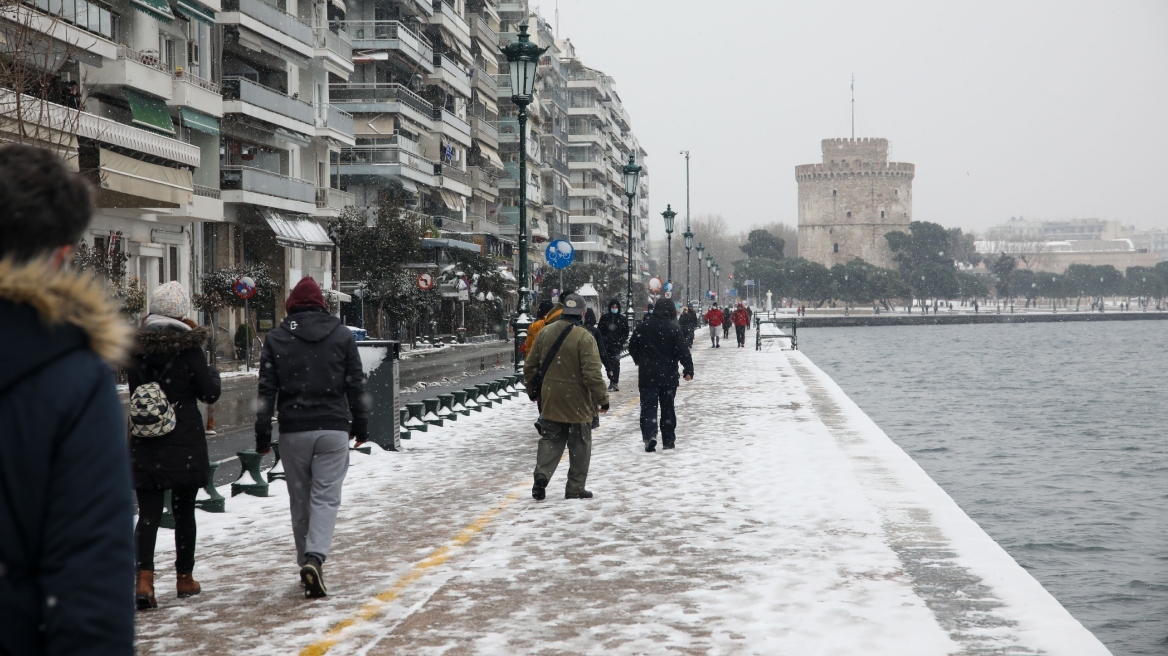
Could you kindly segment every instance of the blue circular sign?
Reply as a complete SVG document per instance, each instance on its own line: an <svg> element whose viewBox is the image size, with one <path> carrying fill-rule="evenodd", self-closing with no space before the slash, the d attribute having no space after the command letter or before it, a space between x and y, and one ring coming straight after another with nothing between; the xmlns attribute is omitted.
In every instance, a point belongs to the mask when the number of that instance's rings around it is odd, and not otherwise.
<svg viewBox="0 0 1168 656"><path fill-rule="evenodd" d="M554 240L549 243L545 251L545 259L550 266L556 269L565 269L574 261L574 249L570 242L563 240Z"/></svg>
<svg viewBox="0 0 1168 656"><path fill-rule="evenodd" d="M673 291L674 287L673 283L671 282L666 282L664 286L664 291L669 292Z"/></svg>

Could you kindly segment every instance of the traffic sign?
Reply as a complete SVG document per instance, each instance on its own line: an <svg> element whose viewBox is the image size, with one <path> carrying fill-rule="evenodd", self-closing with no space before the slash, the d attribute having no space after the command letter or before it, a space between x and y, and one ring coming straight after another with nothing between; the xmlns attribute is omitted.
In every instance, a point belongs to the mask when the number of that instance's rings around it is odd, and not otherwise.
<svg viewBox="0 0 1168 656"><path fill-rule="evenodd" d="M416 278L416 283L419 289L423 291L428 291L434 286L434 278L428 273L422 273Z"/></svg>
<svg viewBox="0 0 1168 656"><path fill-rule="evenodd" d="M659 277L653 276L648 282L648 287L649 291L653 293L657 293L661 292L663 288L663 284Z"/></svg>
<svg viewBox="0 0 1168 656"><path fill-rule="evenodd" d="M674 288L674 284L671 282L666 282L664 286L664 290L667 292L671 292Z"/></svg>
<svg viewBox="0 0 1168 656"><path fill-rule="evenodd" d="M668 290L664 292L664 298L668 299L672 299L673 294L671 290Z"/></svg>
<svg viewBox="0 0 1168 656"><path fill-rule="evenodd" d="M244 276L235 281L233 292L239 298L245 300L249 299L255 296L256 292L256 286L255 281L250 277Z"/></svg>
<svg viewBox="0 0 1168 656"><path fill-rule="evenodd" d="M571 265L574 259L574 248L569 241L556 239L550 242L545 250L545 259L549 265L556 269L564 269Z"/></svg>

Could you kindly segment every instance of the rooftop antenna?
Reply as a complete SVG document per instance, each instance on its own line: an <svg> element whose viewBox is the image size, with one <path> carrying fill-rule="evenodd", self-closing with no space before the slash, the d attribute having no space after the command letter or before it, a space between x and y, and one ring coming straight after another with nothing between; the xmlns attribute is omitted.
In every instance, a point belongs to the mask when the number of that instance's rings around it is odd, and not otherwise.
<svg viewBox="0 0 1168 656"><path fill-rule="evenodd" d="M556 0L555 9L555 33L557 40L559 33L559 15L558 0Z"/></svg>
<svg viewBox="0 0 1168 656"><path fill-rule="evenodd" d="M851 83L851 136L854 141L855 138L855 105L854 82L854 74L852 74Z"/></svg>

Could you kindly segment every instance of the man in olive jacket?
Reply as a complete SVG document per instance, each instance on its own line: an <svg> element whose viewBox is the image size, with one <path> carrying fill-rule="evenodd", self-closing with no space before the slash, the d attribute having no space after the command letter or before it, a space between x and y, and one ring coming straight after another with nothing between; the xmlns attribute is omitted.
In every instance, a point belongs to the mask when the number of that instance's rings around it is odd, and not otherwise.
<svg viewBox="0 0 1168 656"><path fill-rule="evenodd" d="M562 315L540 331L524 363L525 384L532 401L542 400L542 424L532 492L533 499L542 500L546 495L546 489L567 445L570 461L565 499L585 499L594 496L585 489L591 453L591 424L597 410L602 413L607 412L609 405L598 346L592 334L579 324L586 308L583 298L573 293L562 299ZM554 345L565 331L569 331L551 360L540 386L535 380Z"/></svg>

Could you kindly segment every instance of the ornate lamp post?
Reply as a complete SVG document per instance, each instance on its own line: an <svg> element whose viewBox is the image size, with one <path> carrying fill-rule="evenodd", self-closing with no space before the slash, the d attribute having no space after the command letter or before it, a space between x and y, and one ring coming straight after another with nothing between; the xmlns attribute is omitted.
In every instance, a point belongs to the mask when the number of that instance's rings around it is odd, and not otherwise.
<svg viewBox="0 0 1168 656"><path fill-rule="evenodd" d="M633 308L633 277L634 255L633 220L633 208L641 166L635 164L635 153L630 153L628 163L621 168L624 180L624 190L628 200L628 252L627 275L627 300L626 307L629 323L633 323L635 319Z"/></svg>
<svg viewBox="0 0 1168 656"><path fill-rule="evenodd" d="M721 281L719 273L719 266L715 260L712 268L713 272L714 280L714 293L716 298L720 296L720 283Z"/></svg>
<svg viewBox="0 0 1168 656"><path fill-rule="evenodd" d="M529 277L527 255L529 239L526 210L526 135L527 107L531 102L539 60L546 48L542 48L531 42L527 32L528 24L524 22L519 25L517 40L501 49L509 62L511 88L513 93L511 101L518 106L519 150L519 217L518 222L519 258L519 295L516 312L512 319L515 335L514 359L516 372L520 371L521 359L519 348L525 342L527 330L531 322L528 312L530 300Z"/></svg>
<svg viewBox="0 0 1168 656"><path fill-rule="evenodd" d="M687 226L687 228L683 235L687 258L686 271L685 301L687 305L690 303L690 261L691 249L693 245L693 238L694 236Z"/></svg>
<svg viewBox="0 0 1168 656"><path fill-rule="evenodd" d="M661 213L664 219L664 224L667 235L667 282L672 282L671 265L672 265L671 250L671 236L674 229L674 220L677 214L671 210L671 205L667 203L667 210Z"/></svg>
<svg viewBox="0 0 1168 656"><path fill-rule="evenodd" d="M685 155L686 161L686 229L683 234L687 251L686 282L685 297L687 306L691 300L690 285L690 247L692 246L693 234L690 229L690 195L689 164L690 154L688 150L683 150L679 153ZM702 254L699 251L699 260Z"/></svg>
<svg viewBox="0 0 1168 656"><path fill-rule="evenodd" d="M707 252L705 260L707 271L707 298L713 286L713 255Z"/></svg>
<svg viewBox="0 0 1168 656"><path fill-rule="evenodd" d="M699 300L699 309L701 308L704 301L704 295L702 294L701 271L704 261L704 256L703 254L705 249L703 244L700 241L696 249L698 262L698 274L697 289Z"/></svg>

